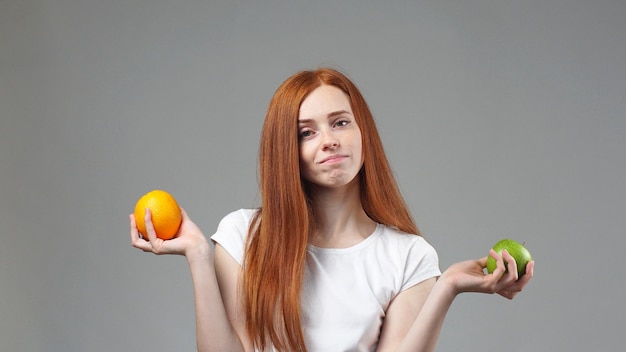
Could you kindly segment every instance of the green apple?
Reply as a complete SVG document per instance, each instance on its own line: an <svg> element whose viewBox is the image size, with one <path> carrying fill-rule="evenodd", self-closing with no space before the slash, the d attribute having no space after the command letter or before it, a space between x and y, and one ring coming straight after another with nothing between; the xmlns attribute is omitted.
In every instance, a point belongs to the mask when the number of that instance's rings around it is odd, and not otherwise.
<svg viewBox="0 0 626 352"><path fill-rule="evenodd" d="M514 258L517 266L518 276L519 277L523 276L526 271L527 262L533 261L530 253L523 245L512 239L503 239L496 243L493 248L499 256L503 250L507 250L510 255ZM495 259L490 254L486 262L486 266L488 273L493 273L497 265ZM504 261L506 267L508 268L506 261Z"/></svg>

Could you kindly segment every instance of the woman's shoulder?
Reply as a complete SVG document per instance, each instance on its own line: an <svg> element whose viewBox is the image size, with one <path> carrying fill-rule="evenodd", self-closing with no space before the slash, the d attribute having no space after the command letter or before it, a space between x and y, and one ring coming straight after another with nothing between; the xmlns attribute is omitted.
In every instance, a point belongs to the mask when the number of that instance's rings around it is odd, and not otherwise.
<svg viewBox="0 0 626 352"><path fill-rule="evenodd" d="M429 247L430 245L423 236L414 234L407 233L399 230L393 227L382 224L378 225L381 229L381 238L385 241L396 243L399 245L417 245Z"/></svg>
<svg viewBox="0 0 626 352"><path fill-rule="evenodd" d="M220 225L225 224L244 224L249 225L253 217L258 210L254 208L239 208L241 209L234 210L224 216L220 221Z"/></svg>
<svg viewBox="0 0 626 352"><path fill-rule="evenodd" d="M218 224L216 232L212 237L215 240L221 237L228 236L233 236L234 233L244 241L247 236L251 222L258 209L240 208L240 209L232 211L223 217Z"/></svg>
<svg viewBox="0 0 626 352"><path fill-rule="evenodd" d="M438 262L438 255L436 249L423 236L419 235L406 233L385 225L379 225L382 227L381 234L379 237L385 248L389 251L393 251L399 253L404 253L404 255L414 257L425 257L430 258L434 262Z"/></svg>
<svg viewBox="0 0 626 352"><path fill-rule="evenodd" d="M386 254L391 258L390 261L402 268L402 283L398 292L408 288L428 278L441 275L439 267L439 259L436 249L425 238L420 235L405 233L391 227L383 226L383 233L380 237L384 244L382 247Z"/></svg>
<svg viewBox="0 0 626 352"><path fill-rule="evenodd" d="M237 210L232 211L223 217L220 222L215 233L210 237L213 241L221 246L241 265L243 262L245 244L250 224L254 215L258 209L252 209L242 208Z"/></svg>

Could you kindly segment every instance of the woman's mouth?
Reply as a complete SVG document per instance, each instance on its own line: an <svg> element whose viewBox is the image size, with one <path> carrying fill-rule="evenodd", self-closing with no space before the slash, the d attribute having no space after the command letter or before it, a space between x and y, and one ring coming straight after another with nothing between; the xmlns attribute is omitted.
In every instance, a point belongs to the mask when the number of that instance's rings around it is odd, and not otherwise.
<svg viewBox="0 0 626 352"><path fill-rule="evenodd" d="M330 156L325 158L320 161L319 164L330 164L340 162L347 158L347 156L345 155L332 155Z"/></svg>

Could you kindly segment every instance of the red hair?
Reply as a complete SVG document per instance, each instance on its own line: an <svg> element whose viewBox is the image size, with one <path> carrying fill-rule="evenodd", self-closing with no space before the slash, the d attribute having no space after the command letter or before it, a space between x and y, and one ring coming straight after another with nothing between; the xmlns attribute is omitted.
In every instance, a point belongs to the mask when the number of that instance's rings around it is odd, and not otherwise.
<svg viewBox="0 0 626 352"><path fill-rule="evenodd" d="M243 288L245 303L247 330L257 347L262 350L271 345L279 351L306 351L301 323L300 296L304 272L307 246L310 234L315 227L305 181L300 177L298 134L298 116L301 103L314 90L321 85L332 85L344 91L349 98L355 119L361 130L364 164L359 174L361 200L363 208L372 220L395 228L407 233L420 234L401 195L383 148L372 114L357 87L342 73L333 69L323 68L313 71L302 71L288 78L276 91L269 105L262 131L259 155L259 177L262 205L252 221L245 254Z"/></svg>

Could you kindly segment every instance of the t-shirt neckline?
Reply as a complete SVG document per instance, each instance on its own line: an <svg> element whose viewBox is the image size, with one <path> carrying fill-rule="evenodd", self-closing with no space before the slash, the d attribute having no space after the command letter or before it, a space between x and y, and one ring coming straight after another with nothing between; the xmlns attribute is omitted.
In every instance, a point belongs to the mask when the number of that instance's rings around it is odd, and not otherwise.
<svg viewBox="0 0 626 352"><path fill-rule="evenodd" d="M378 238L382 232L382 224L377 223L375 229L371 234L361 241L349 247L341 248L331 248L319 247L312 244L308 244L307 247L308 251L324 254L345 254L354 252L366 247Z"/></svg>

